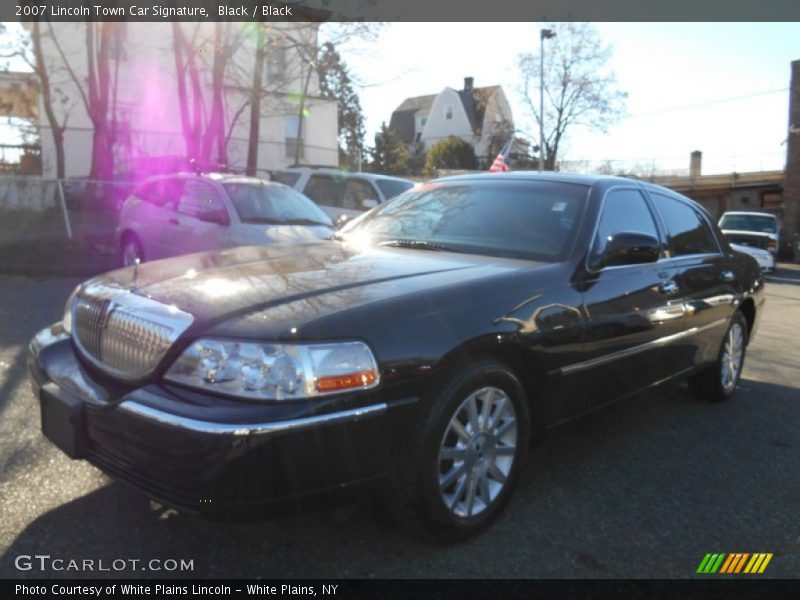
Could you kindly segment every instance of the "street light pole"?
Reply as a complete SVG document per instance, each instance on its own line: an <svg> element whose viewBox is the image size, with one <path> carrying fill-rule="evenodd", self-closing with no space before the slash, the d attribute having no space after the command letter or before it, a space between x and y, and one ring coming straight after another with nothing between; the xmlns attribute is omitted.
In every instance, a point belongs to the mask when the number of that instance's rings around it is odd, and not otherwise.
<svg viewBox="0 0 800 600"><path fill-rule="evenodd" d="M540 29L540 96L539 141L539 159L538 164L540 172L544 170L544 114L543 110L544 98L544 40L555 37L555 32L549 29Z"/></svg>

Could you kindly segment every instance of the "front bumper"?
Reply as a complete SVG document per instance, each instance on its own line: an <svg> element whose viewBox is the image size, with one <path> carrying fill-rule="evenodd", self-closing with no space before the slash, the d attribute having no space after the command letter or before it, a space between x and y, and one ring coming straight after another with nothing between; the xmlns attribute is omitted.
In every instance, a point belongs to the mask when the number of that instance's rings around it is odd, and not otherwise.
<svg viewBox="0 0 800 600"><path fill-rule="evenodd" d="M383 478L390 472L388 435L386 429L387 405L375 394L361 397L333 399L322 403L256 404L221 399L155 383L132 391L112 391L112 387L97 378L82 365L59 324L38 333L29 347L29 367L34 391L42 407L44 433L73 458L83 458L115 478L128 482L158 501L187 511L215 515L240 514L243 509L315 496ZM57 413L65 408L72 413L62 420Z"/></svg>

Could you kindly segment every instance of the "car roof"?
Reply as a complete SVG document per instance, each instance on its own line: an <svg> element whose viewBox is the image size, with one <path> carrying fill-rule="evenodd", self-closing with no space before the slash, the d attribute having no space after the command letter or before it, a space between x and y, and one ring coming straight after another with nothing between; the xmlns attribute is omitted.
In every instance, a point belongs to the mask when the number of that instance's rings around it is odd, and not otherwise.
<svg viewBox="0 0 800 600"><path fill-rule="evenodd" d="M222 183L231 183L229 182L274 185L284 185L279 182L274 182L267 179L258 178L236 173L204 172L198 173L181 171L181 172L162 174L151 176L144 180L146 182L172 178L176 177L181 179L194 178L206 179Z"/></svg>
<svg viewBox="0 0 800 600"><path fill-rule="evenodd" d="M405 178L395 176L376 173L362 172L353 172L333 167L309 167L300 166L298 167L288 167L282 170L285 172L290 172L299 173L306 172L326 174L337 174L346 177L358 177L374 181L377 180L411 181Z"/></svg>
<svg viewBox="0 0 800 600"><path fill-rule="evenodd" d="M432 180L438 182L467 181L480 181L484 180L495 181L499 179L510 180L542 181L571 183L589 185L593 185L602 180L618 179L622 181L626 181L621 178L607 177L603 176L547 171L543 172L533 171L512 171L500 173L491 173L487 171L482 173L474 173L448 176Z"/></svg>

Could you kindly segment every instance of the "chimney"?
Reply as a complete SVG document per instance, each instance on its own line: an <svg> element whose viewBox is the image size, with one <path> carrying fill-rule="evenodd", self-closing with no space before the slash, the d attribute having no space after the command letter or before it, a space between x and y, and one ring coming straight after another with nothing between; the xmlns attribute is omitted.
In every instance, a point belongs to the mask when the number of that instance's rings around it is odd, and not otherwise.
<svg viewBox="0 0 800 600"><path fill-rule="evenodd" d="M464 91L472 91L474 86L474 78L472 77L465 77L464 80Z"/></svg>
<svg viewBox="0 0 800 600"><path fill-rule="evenodd" d="M690 159L690 164L689 173L690 177L697 177L701 175L702 151L696 150L691 152Z"/></svg>

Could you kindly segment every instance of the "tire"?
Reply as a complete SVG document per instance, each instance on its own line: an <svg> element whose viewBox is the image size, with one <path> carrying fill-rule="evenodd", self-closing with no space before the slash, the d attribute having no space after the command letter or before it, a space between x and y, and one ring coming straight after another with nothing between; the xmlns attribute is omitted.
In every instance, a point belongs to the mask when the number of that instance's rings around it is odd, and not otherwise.
<svg viewBox="0 0 800 600"><path fill-rule="evenodd" d="M139 262L144 262L145 258L141 244L136 235L128 233L124 235L120 246L120 262L123 267L133 266L135 258L139 258Z"/></svg>
<svg viewBox="0 0 800 600"><path fill-rule="evenodd" d="M734 393L738 384L744 364L748 335L748 328L746 319L741 311L735 311L721 344L717 359L714 364L688 379L689 387L692 394L711 402L722 402L728 400ZM732 358L730 352L731 348L735 349Z"/></svg>
<svg viewBox="0 0 800 600"><path fill-rule="evenodd" d="M399 462L396 489L391 491L390 506L396 521L405 530L412 530L428 538L446 542L460 541L480 532L498 517L511 497L529 444L530 420L528 404L522 384L516 374L504 364L492 359L482 360L452 368L442 378L439 384L423 398L423 410L411 428L410 439Z"/></svg>

